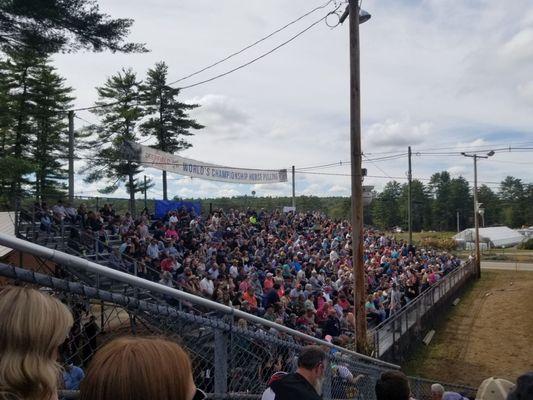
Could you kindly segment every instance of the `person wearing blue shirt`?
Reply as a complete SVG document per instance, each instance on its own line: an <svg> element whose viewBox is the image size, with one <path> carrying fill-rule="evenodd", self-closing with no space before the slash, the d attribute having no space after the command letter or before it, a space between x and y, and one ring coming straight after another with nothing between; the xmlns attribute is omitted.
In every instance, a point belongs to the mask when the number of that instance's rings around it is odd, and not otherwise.
<svg viewBox="0 0 533 400"><path fill-rule="evenodd" d="M79 386L85 375L82 369L72 364L67 364L69 365L65 365L63 374L64 388L66 390L79 390Z"/></svg>

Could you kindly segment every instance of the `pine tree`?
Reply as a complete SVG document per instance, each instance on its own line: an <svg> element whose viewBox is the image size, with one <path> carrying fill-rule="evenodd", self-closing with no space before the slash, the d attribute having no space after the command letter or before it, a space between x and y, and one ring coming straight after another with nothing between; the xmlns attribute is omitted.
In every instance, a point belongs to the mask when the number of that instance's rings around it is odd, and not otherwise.
<svg viewBox="0 0 533 400"><path fill-rule="evenodd" d="M0 2L0 46L3 50L27 48L31 48L44 54L60 51L70 51L82 48L86 48L96 51L106 50L126 52L142 52L146 50L142 44L134 43L123 43L134 20L129 19L113 19L108 15L101 13L95 0L41 0L37 1L19 0L6 0Z"/></svg>
<svg viewBox="0 0 533 400"><path fill-rule="evenodd" d="M12 203L20 196L26 192L25 187L30 183L27 176L33 169L30 150L32 122L32 116L35 104L31 92L31 80L37 65L44 63L44 59L28 49L24 49L20 51L10 51L7 58L0 63L0 76L3 94L2 107L5 112L0 122L2 126L1 131L2 136L1 140L2 158L0 162L0 169L5 172L2 177L3 187L3 195L9 198Z"/></svg>
<svg viewBox="0 0 533 400"><path fill-rule="evenodd" d="M117 190L120 182L124 183L130 197L130 211L135 214L135 193L141 191L143 186L135 177L140 171L140 165L130 158L125 157L123 153L123 144L127 141L136 141L135 129L143 114L139 101L139 92L141 82L137 80L136 74L130 69L124 70L109 78L102 87L97 88L99 99L95 105L113 104L92 110L101 118L101 125L92 127L98 138L94 143L94 153L83 172L90 172L84 180L89 183L95 182L105 179L109 185L99 191L103 193L111 193Z"/></svg>
<svg viewBox="0 0 533 400"><path fill-rule="evenodd" d="M53 67L43 64L37 68L31 80L31 96L35 104L33 112L33 130L31 151L35 173L35 193L38 199L52 195L63 194L66 185L60 181L67 179L67 172L64 168L64 162L59 161L68 158L68 142L67 125L65 117L70 104L73 99L70 95L72 92L72 88L65 86L64 79L58 75ZM62 109L66 113L58 113Z"/></svg>
<svg viewBox="0 0 533 400"><path fill-rule="evenodd" d="M173 88L167 85L167 78L168 66L163 62L158 62L154 68L148 71L146 82L142 87L142 100L146 115L150 118L141 124L141 135L156 138L156 144L151 147L173 154L181 150L189 148L192 146L185 138L192 135L191 129L198 130L205 127L189 117L187 112L200 106L196 104L187 104L178 101L179 89ZM168 200L167 189L167 180L166 171L162 171L163 191L163 199Z"/></svg>

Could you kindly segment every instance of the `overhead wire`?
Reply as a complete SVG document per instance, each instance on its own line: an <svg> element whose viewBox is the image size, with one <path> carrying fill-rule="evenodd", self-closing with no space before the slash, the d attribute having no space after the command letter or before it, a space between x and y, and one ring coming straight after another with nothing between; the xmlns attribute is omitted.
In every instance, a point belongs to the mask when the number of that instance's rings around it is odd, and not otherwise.
<svg viewBox="0 0 533 400"><path fill-rule="evenodd" d="M192 88L215 80L221 78L246 67L260 60L273 53L282 47L290 43L324 20L330 15L338 10L342 3L341 3L335 7L335 9L311 24L272 49L256 57L249 61L239 65L236 67L207 79L187 85L176 88L182 90ZM325 8L334 1L330 0L322 6L317 7L293 21L264 38L257 41L256 45L289 26L295 23L316 11ZM119 101L100 104L92 106L82 107L69 110L70 111L89 111L100 108L108 107L119 104ZM211 68L209 65L196 72L184 77L170 83L169 86ZM245 48L225 58L230 58L245 51L248 48L255 46L255 44L251 44ZM213 66L217 65L226 60L220 60L212 65Z"/></svg>
<svg viewBox="0 0 533 400"><path fill-rule="evenodd" d="M219 60L185 76L168 83L169 86L177 83L199 74L220 64L234 57L259 44L265 41L280 32L303 19L313 13L319 10L323 9L333 2L333 0L329 0L328 2L320 6L318 6L286 24L267 35L263 37L235 52Z"/></svg>

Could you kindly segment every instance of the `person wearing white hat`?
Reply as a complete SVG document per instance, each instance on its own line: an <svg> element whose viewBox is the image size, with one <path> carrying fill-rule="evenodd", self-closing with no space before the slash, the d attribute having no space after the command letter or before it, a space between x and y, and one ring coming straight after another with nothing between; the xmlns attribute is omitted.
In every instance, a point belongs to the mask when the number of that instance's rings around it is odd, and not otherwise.
<svg viewBox="0 0 533 400"><path fill-rule="evenodd" d="M509 393L514 389L515 385L511 382L505 379L491 377L484 380L479 387L476 396L476 400L506 400Z"/></svg>

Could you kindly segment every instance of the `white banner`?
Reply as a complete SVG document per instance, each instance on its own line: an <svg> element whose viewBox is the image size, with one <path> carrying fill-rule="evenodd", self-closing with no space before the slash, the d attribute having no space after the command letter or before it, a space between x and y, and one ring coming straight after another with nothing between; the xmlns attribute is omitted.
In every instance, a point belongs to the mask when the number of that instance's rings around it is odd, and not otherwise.
<svg viewBox="0 0 533 400"><path fill-rule="evenodd" d="M146 146L131 142L127 142L125 146L125 155L135 160L144 166L166 171L173 173L202 179L232 183L255 184L263 184L287 182L287 170L268 170L250 169L226 167L185 158Z"/></svg>

